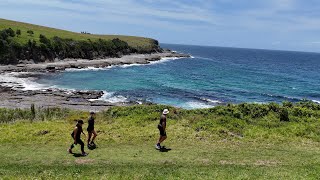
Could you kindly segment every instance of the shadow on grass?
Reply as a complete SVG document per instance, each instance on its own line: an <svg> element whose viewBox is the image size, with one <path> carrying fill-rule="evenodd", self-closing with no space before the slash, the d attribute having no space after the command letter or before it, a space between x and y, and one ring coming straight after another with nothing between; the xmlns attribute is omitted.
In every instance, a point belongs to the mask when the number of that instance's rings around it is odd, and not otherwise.
<svg viewBox="0 0 320 180"><path fill-rule="evenodd" d="M80 153L72 153L74 157L82 157L84 156Z"/></svg>
<svg viewBox="0 0 320 180"><path fill-rule="evenodd" d="M163 148L159 149L159 152L167 152L173 150L170 148Z"/></svg>
<svg viewBox="0 0 320 180"><path fill-rule="evenodd" d="M86 156L82 155L82 153L73 153L71 154L75 157L84 157Z"/></svg>
<svg viewBox="0 0 320 180"><path fill-rule="evenodd" d="M97 148L96 146L89 146L88 148L89 150L93 150Z"/></svg>

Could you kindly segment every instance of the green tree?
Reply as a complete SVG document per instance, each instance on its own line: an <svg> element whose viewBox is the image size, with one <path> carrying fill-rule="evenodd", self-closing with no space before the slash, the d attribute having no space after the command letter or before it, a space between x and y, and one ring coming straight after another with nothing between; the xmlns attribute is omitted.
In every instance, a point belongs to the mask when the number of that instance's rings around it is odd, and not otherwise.
<svg viewBox="0 0 320 180"><path fill-rule="evenodd" d="M10 27L9 29L5 29L5 32L9 35L7 36L14 37L15 37L15 33Z"/></svg>
<svg viewBox="0 0 320 180"><path fill-rule="evenodd" d="M9 36L6 31L2 30L4 31L0 31L0 39L4 40L8 40L7 39Z"/></svg>
<svg viewBox="0 0 320 180"><path fill-rule="evenodd" d="M21 30L19 29L16 30L16 35L19 37L21 34Z"/></svg>
<svg viewBox="0 0 320 180"><path fill-rule="evenodd" d="M30 35L28 36L33 36L34 32L32 30L28 30L27 33Z"/></svg>
<svg viewBox="0 0 320 180"><path fill-rule="evenodd" d="M41 34L40 33L39 39L40 37L40 42L46 45L49 45L50 44L50 40L45 36Z"/></svg>

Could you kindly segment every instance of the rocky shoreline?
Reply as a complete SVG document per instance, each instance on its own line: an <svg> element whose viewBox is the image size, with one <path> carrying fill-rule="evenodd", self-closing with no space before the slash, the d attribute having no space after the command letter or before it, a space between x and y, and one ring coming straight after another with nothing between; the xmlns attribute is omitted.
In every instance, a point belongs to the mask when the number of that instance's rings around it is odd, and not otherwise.
<svg viewBox="0 0 320 180"><path fill-rule="evenodd" d="M132 102L128 101L120 103L114 103L101 100L104 91L74 91L51 88L25 90L21 84L14 82L3 81L4 77L0 82L0 107L9 108L30 108L33 103L37 107L53 107L68 108L78 110L89 110L100 111L113 106L124 106L138 104L137 102ZM76 59L56 60L55 62L51 62L38 64L20 64L16 65L0 66L0 76L4 76L11 73L18 73L12 76L16 78L35 78L44 74L45 73L51 73L59 71L63 71L70 68L74 68L79 69L91 67L98 68L103 68L114 65L139 64L148 64L154 61L158 61L164 58L179 58L190 57L190 55L177 53L168 51L162 53L146 54L137 54L127 55L120 58L114 58L90 60Z"/></svg>

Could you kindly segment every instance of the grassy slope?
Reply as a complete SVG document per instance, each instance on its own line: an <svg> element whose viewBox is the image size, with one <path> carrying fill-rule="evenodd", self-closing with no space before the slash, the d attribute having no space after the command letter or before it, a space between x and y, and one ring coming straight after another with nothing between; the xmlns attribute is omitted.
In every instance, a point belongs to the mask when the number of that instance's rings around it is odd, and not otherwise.
<svg viewBox="0 0 320 180"><path fill-rule="evenodd" d="M319 116L308 117L308 123L294 122L276 122L275 114L271 113L263 118L251 118L252 122L246 123L242 129L243 138L220 132L222 128L231 131L236 124L228 115L218 115L229 110L206 113L212 110L187 111L170 108L171 112L168 118L168 140L164 144L173 150L166 152L156 151L153 147L158 136L157 126L159 113L165 106L136 106L114 108L106 112L98 113L96 127L99 135L97 140L98 148L92 151L87 150L90 154L86 157L77 157L67 154L66 150L72 141L69 135L74 125L73 120L86 117L86 112L60 111L51 114L47 111L37 113L36 119L44 119L41 121L19 120L13 123L0 124L0 151L1 155L0 168L0 177L7 178L18 178L71 179L76 178L129 179L223 179L315 179L320 178L319 172L320 168L320 145L316 137L318 130L308 132L308 128L315 126L319 127L320 121ZM1 111L1 118L15 116L8 111ZM210 130L204 128L210 126L209 120L218 129ZM268 121L268 124L253 123L253 121ZM16 114L26 114L23 112L15 111ZM222 125L219 119L226 119ZM80 152L79 146L73 152ZM45 130L50 133L44 134L40 132ZM197 130L201 126L203 130ZM318 109L315 113L319 113Z"/></svg>
<svg viewBox="0 0 320 180"><path fill-rule="evenodd" d="M75 40L88 40L86 39L96 40L100 38L103 39L107 40L111 40L115 38L118 38L122 40L127 42L130 46L134 47L138 47L149 48L153 45L153 40L149 38L137 37L133 36L111 35L104 35L84 34L78 33L52 28L41 26L25 23L14 21L3 19L0 18L0 29L11 28L15 31L18 29L22 30L21 31L21 35L19 38L15 37L16 40L21 43L27 43L29 39L33 39L37 41L39 41L39 35L42 34L49 38L56 36L63 38L71 38ZM27 34L28 29L29 30L33 30L34 31L34 35L32 37Z"/></svg>

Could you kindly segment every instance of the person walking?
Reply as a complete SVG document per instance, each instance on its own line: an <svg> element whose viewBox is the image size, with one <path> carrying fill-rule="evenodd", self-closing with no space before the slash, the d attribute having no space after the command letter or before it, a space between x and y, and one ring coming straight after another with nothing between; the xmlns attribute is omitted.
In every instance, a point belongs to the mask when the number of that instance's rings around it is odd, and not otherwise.
<svg viewBox="0 0 320 180"><path fill-rule="evenodd" d="M89 117L87 130L88 134L87 144L88 148L91 148L92 146L96 146L94 142L94 141L97 136L97 134L94 128L95 118L95 112L90 112L90 117ZM92 136L93 134L93 138Z"/></svg>
<svg viewBox="0 0 320 180"><path fill-rule="evenodd" d="M160 123L158 124L158 128L160 132L160 137L156 145L155 146L156 149L160 150L162 147L161 148L161 143L167 138L166 131L166 125L167 115L169 112L169 110L168 109L164 109L160 118Z"/></svg>
<svg viewBox="0 0 320 180"><path fill-rule="evenodd" d="M73 153L72 150L73 149L75 145L80 144L81 146L82 155L85 156L89 155L84 151L84 143L81 139L81 133L83 133L85 135L83 131L82 126L84 124L83 120L78 120L77 124L76 125L76 126L71 134L72 138L74 139L74 143L72 144L68 150L68 152L72 154Z"/></svg>

